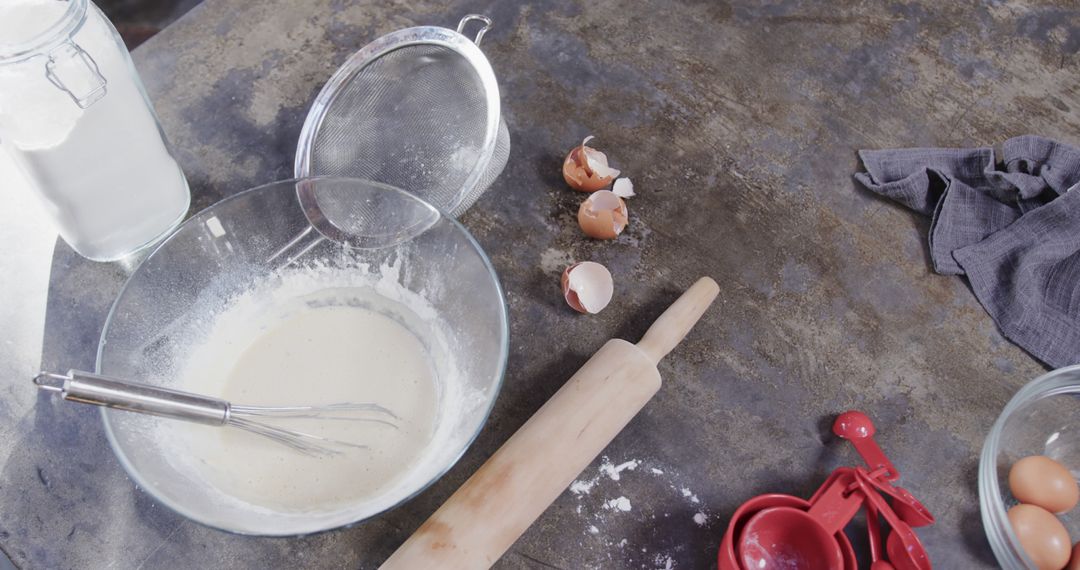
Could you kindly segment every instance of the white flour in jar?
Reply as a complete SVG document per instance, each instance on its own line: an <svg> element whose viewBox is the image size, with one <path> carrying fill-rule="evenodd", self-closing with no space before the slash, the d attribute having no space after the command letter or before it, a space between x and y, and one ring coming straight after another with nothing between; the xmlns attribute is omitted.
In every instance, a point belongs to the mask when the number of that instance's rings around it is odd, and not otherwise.
<svg viewBox="0 0 1080 570"><path fill-rule="evenodd" d="M82 110L66 91L52 83L47 74L48 57L44 52L19 61L0 62L0 149L8 153L39 195L65 241L85 257L103 261L116 259L155 239L179 222L187 211L190 198L185 178L167 149L154 116L142 92L126 51L103 14L90 2L84 23L69 40L91 58L106 83L104 97ZM53 0L1 0L0 5L0 47L31 41L62 20L72 3ZM82 57L58 52L58 79L73 88L90 72ZM40 48L47 53L64 48L61 44Z"/></svg>

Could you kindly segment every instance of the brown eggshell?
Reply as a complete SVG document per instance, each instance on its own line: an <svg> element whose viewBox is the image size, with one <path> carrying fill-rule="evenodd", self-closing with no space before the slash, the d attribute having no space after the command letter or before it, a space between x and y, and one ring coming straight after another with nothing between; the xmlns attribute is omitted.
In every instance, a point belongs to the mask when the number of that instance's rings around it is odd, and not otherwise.
<svg viewBox="0 0 1080 570"><path fill-rule="evenodd" d="M561 287L564 297L564 298L568 305L576 311L582 313L588 313L581 304L576 291L575 291L570 288L570 280L569 275L571 270L579 264L575 263L567 267L562 274L561 279Z"/></svg>
<svg viewBox="0 0 1080 570"><path fill-rule="evenodd" d="M1046 456L1035 455L1023 458L1013 464L1010 470L1008 480L1013 496L1020 502L1039 506L1053 513L1063 513L1075 507L1080 498L1080 486L1067 468L1058 462Z"/></svg>
<svg viewBox="0 0 1080 570"><path fill-rule="evenodd" d="M629 178L623 178L616 179L611 189L613 193L624 199L634 197L635 195L633 183Z"/></svg>
<svg viewBox="0 0 1080 570"><path fill-rule="evenodd" d="M564 179L571 188L584 192L593 192L607 187L620 174L619 170L613 169L608 166L605 154L585 145L593 137L588 137L583 143L569 152L563 164L562 170Z"/></svg>
<svg viewBox="0 0 1080 570"><path fill-rule="evenodd" d="M1080 570L1080 542L1077 542L1072 551L1071 558L1066 570Z"/></svg>
<svg viewBox="0 0 1080 570"><path fill-rule="evenodd" d="M1008 509L1008 519L1024 550L1039 570L1060 570L1068 564L1073 546L1066 529L1054 514L1038 506L1026 504L1021 504Z"/></svg>
<svg viewBox="0 0 1080 570"><path fill-rule="evenodd" d="M561 285L565 300L569 306L580 313L593 314L600 312L610 303L614 291L613 280L609 270L599 263L588 261L573 264L567 267L564 271L561 278Z"/></svg>
<svg viewBox="0 0 1080 570"><path fill-rule="evenodd" d="M628 221L628 210L624 200L610 191L600 190L589 196L582 204L579 209L578 216L579 225L585 234L596 239L615 239L625 228Z"/></svg>

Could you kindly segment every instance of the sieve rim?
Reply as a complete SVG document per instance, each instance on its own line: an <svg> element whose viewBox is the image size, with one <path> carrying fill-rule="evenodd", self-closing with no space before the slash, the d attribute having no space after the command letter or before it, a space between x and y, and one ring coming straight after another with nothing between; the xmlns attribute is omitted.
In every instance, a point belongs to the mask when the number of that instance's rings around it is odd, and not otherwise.
<svg viewBox="0 0 1080 570"><path fill-rule="evenodd" d="M499 89L495 75L489 61L473 40L454 30L438 26L418 26L395 31L378 38L351 55L334 73L322 88L314 100L301 129L294 162L294 178L304 178L321 175L311 171L315 140L331 107L346 85L359 73L381 57L402 48L418 45L430 45L449 49L465 59L472 67L480 81L486 103L484 138L477 161L460 188L456 191L452 202L443 203L423 197L444 211L454 211L470 194L483 177L495 151L501 114Z"/></svg>

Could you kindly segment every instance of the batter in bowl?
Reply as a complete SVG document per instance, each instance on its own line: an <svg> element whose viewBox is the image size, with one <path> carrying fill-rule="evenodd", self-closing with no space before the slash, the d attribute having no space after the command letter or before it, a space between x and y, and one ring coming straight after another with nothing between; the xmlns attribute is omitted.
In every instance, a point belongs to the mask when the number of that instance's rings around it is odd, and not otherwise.
<svg viewBox="0 0 1080 570"><path fill-rule="evenodd" d="M405 324L420 319L406 307L363 289L337 288L323 290L267 307L243 307L220 317L206 341L194 350L179 385L181 389L218 396L236 403L273 406L316 405L344 402L380 404L397 415L396 427L370 421L312 420L275 420L279 426L364 446L330 457L312 457L245 431L183 424L175 427L202 478L228 496L269 510L294 511L328 510L379 495L405 475L431 442L439 397L437 372L429 347ZM364 417L386 419L380 415L360 414Z"/></svg>

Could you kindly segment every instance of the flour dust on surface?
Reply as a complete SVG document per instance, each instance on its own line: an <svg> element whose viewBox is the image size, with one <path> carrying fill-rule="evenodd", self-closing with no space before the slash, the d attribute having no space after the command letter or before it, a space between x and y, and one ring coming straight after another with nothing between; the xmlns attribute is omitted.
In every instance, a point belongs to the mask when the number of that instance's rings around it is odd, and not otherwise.
<svg viewBox="0 0 1080 570"><path fill-rule="evenodd" d="M599 465L571 483L569 490L575 502L574 511L581 519L581 545L590 561L586 568L629 568L647 570L670 570L691 566L678 562L697 558L697 553L686 551L689 547L685 540L665 540L671 536L684 538L692 532L712 532L711 523L719 522L676 470L645 460L635 458L617 463L604 456Z"/></svg>

